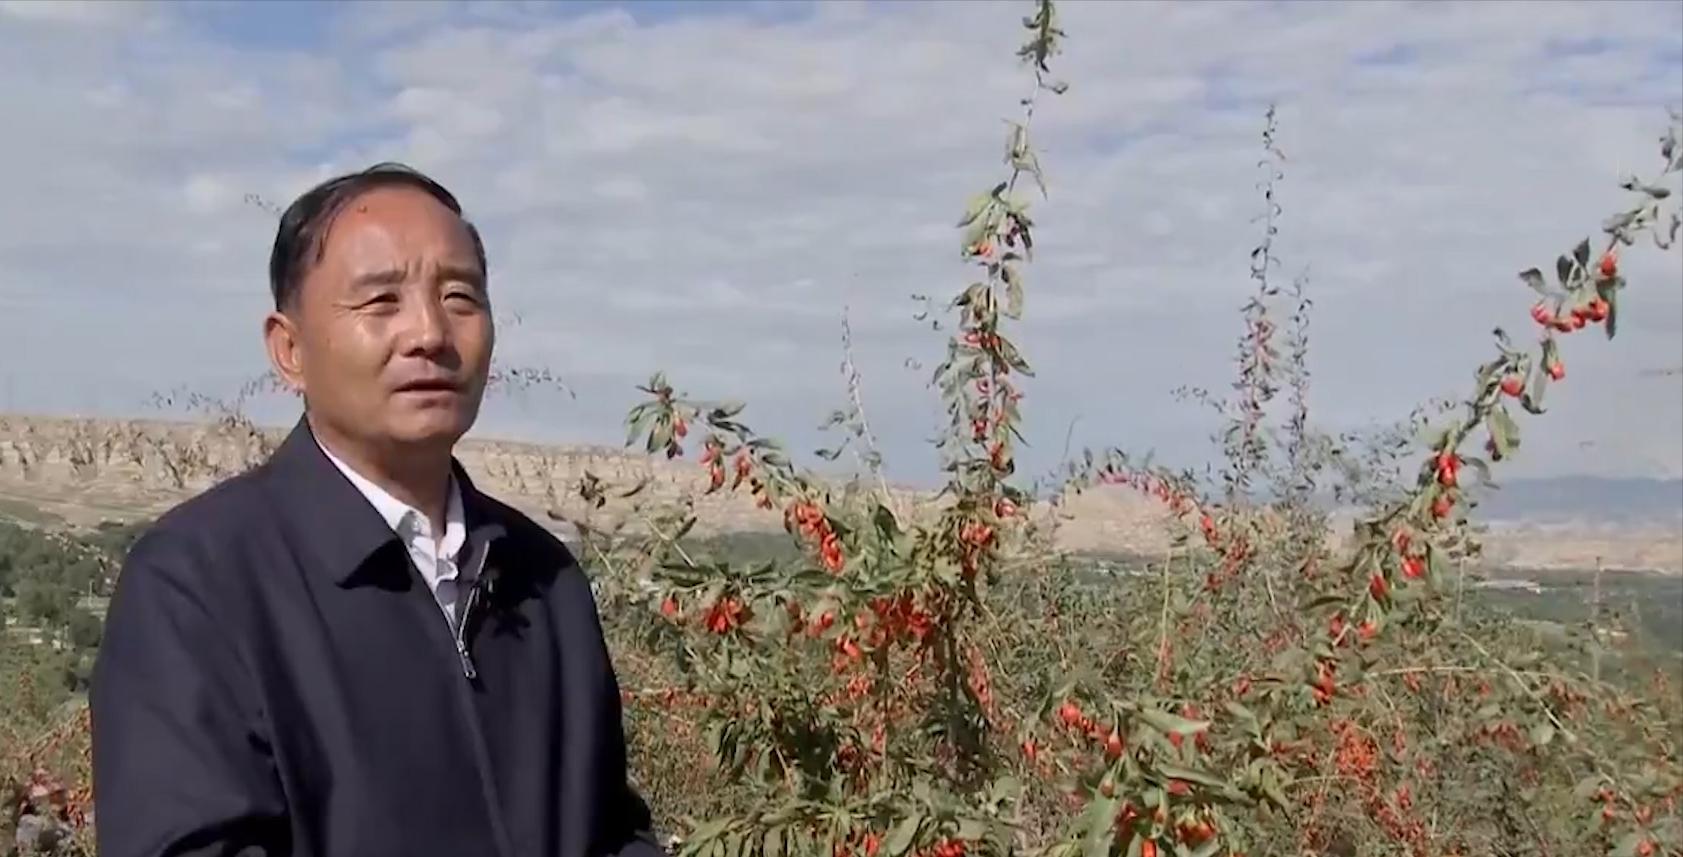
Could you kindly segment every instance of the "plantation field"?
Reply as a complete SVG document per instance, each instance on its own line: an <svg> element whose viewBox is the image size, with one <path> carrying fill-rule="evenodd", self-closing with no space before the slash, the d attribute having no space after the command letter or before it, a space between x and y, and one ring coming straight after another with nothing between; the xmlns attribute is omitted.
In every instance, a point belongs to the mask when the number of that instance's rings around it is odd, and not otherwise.
<svg viewBox="0 0 1683 857"><path fill-rule="evenodd" d="M56 648L42 644L41 630L67 627L74 612L102 613L103 597L71 598L68 593L88 585L85 579L63 589L65 601L55 607L25 604L15 594L45 580L79 574L65 571L85 549L112 560L119 557L131 528L116 528L98 536L82 536L70 550L39 527L7 530L0 567L11 571L0 577L0 610L13 624L0 639L0 668L15 679L29 675L33 691L20 696L16 689L0 694L0 723L49 730L84 704L80 683L50 678L87 661L97 646L84 640ZM649 627L636 607L610 607L604 620L614 632L615 654L629 698L627 713L635 774L654 802L664 830L682 829L691 814L718 811L745 797L729 789L703 788L697 777L713 776L706 744L695 720L643 701L664 696L676 676L654 658L640 637ZM1602 580L1603 623L1622 611L1640 630L1633 638L1610 647L1604 668L1611 677L1625 662L1656 663L1676 679L1683 680L1683 580L1658 575L1610 574ZM1562 659L1574 658L1570 629L1589 618L1594 574L1546 571L1522 579L1539 585L1540 591L1469 588L1465 593L1467 612L1492 616L1507 614L1546 629L1535 636L1536 645ZM1067 575L1078 601L1148 608L1157 600L1157 579L1149 562L1141 557L1070 555L1065 563L1047 564L1049 575ZM695 562L800 564L802 551L785 536L748 532L685 540L685 551ZM606 568L586 562L592 576L610 581ZM74 734L67 749L80 754Z"/></svg>
<svg viewBox="0 0 1683 857"><path fill-rule="evenodd" d="M1596 595L1594 569L1530 569L1497 566L1469 568L1465 597L1479 606L1523 620L1560 625L1578 625L1591 621ZM1601 586L1602 622L1623 621L1641 648L1683 657L1683 577L1658 573L1604 572ZM690 553L699 561L718 561L730 564L798 560L799 550L782 534L736 533L714 536L690 546ZM1149 584L1151 574L1146 557L1123 554L1070 554L1069 562L1081 579L1093 587L1116 589Z"/></svg>

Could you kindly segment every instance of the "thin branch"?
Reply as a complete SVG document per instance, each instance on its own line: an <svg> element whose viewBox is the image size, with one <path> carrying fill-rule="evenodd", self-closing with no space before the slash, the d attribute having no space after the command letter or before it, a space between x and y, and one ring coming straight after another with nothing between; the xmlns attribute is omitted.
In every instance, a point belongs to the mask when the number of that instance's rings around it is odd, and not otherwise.
<svg viewBox="0 0 1683 857"><path fill-rule="evenodd" d="M897 519L903 519L903 515L890 490L882 469L882 456L873 431L870 426L863 401L862 390L862 377L853 358L851 327L848 315L848 309L844 307L841 320L843 359L843 370L848 382L848 393L868 456L855 447L854 452L856 459L872 473L876 479L884 503Z"/></svg>

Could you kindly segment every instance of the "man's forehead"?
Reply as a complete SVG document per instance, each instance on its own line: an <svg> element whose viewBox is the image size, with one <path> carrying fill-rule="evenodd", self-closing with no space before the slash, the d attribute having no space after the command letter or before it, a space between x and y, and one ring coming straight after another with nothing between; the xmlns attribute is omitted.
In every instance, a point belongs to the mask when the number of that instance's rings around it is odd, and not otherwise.
<svg viewBox="0 0 1683 857"><path fill-rule="evenodd" d="M402 221L450 223L465 229L464 220L440 201L420 189L400 185L379 187L368 189L347 200L339 213L339 218L365 219L381 222Z"/></svg>
<svg viewBox="0 0 1683 857"><path fill-rule="evenodd" d="M474 254L473 244L468 226L461 217L423 192L406 188L379 188L365 193L347 202L325 231L322 249L324 258L340 251L353 254L384 251L417 245L428 246L432 250L464 255L471 260ZM436 246L441 240L445 246Z"/></svg>

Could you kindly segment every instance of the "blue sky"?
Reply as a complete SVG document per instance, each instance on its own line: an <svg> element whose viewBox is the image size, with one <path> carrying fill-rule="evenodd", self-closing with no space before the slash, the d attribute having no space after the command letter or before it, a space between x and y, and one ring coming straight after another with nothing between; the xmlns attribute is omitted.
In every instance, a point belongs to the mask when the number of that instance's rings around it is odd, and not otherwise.
<svg viewBox="0 0 1683 857"><path fill-rule="evenodd" d="M615 444L638 383L660 368L697 395L748 398L754 424L804 450L827 442L814 429L842 399L840 318L848 310L869 409L897 479L929 479L938 404L922 383L942 341L915 320L914 293L950 296L967 282L951 225L965 198L995 180L1004 125L1025 85L1013 59L1026 2L432 4L428 3L59 4L0 0L0 94L15 127L0 150L0 395L12 410L145 415L151 393L181 386L224 395L265 369L258 337L272 220L247 194L282 204L320 178L388 158L411 162L449 183L487 232L498 311L506 316L501 359L555 370L575 392L491 401L480 433ZM1425 398L1462 394L1496 324L1524 331L1529 300L1514 271L1549 264L1625 201L1620 171L1651 171L1668 106L1683 106L1683 8L1674 3L1069 3L1063 9L1070 38L1055 70L1073 85L1036 117L1051 196L1035 203L1042 236L1021 340L1040 374L1028 387L1030 467L1051 468L1064 445L1117 445L1192 465L1209 457L1210 415L1169 395L1178 385L1225 386L1261 206L1255 169L1265 104L1277 99L1287 175L1280 188L1282 281L1307 269L1315 305L1313 411L1333 430L1397 419ZM1630 311L1617 342L1570 341L1571 377L1529 429L1521 473L1683 474L1683 388L1639 371L1683 365L1683 256L1632 247ZM290 402L260 403L283 420Z"/></svg>

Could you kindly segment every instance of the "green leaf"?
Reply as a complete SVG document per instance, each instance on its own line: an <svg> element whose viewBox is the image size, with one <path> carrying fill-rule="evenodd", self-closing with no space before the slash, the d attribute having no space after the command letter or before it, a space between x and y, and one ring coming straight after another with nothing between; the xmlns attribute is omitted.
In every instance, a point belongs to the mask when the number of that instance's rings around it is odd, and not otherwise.
<svg viewBox="0 0 1683 857"><path fill-rule="evenodd" d="M969 201L964 214L955 226L964 227L971 225L993 201L995 195L985 192L974 195Z"/></svg>
<svg viewBox="0 0 1683 857"><path fill-rule="evenodd" d="M963 248L967 251L978 243L992 229L991 218L981 218L970 224L964 233L963 242Z"/></svg>
<svg viewBox="0 0 1683 857"><path fill-rule="evenodd" d="M723 833L730 823L730 819L710 821L699 826L692 832L689 838L690 843L700 843L715 839Z"/></svg>
<svg viewBox="0 0 1683 857"><path fill-rule="evenodd" d="M1002 272L1006 285L1006 301L1005 314L1009 317L1014 319L1021 318L1024 302L1024 290L1020 275L1016 273L1010 265L1002 266Z"/></svg>
<svg viewBox="0 0 1683 857"><path fill-rule="evenodd" d="M1608 304L1607 316L1604 322L1605 334L1610 341L1616 335L1618 308L1618 290L1610 290L1605 297Z"/></svg>
<svg viewBox="0 0 1683 857"><path fill-rule="evenodd" d="M1260 789L1264 797L1272 803L1283 812L1289 812L1291 807L1284 793L1278 778L1273 768L1264 770Z"/></svg>
<svg viewBox="0 0 1683 857"><path fill-rule="evenodd" d="M1504 458L1519 447L1519 429L1505 407L1499 407L1491 411L1488 423L1492 439L1495 443L1499 455Z"/></svg>
<svg viewBox="0 0 1683 857"><path fill-rule="evenodd" d="M1206 731L1211 725L1210 721L1198 720L1190 720L1162 710L1148 708L1139 711L1138 716L1153 728L1165 734L1172 733L1188 736Z"/></svg>
<svg viewBox="0 0 1683 857"><path fill-rule="evenodd" d="M1236 701L1227 701L1225 705L1226 710L1237 720L1253 729L1259 727L1259 722L1255 714L1246 707Z"/></svg>
<svg viewBox="0 0 1683 857"><path fill-rule="evenodd" d="M672 536L670 541L675 542L681 539L690 532L697 523L699 519L694 516L688 516L684 521L676 532Z"/></svg>
<svg viewBox="0 0 1683 857"><path fill-rule="evenodd" d="M1573 263L1569 257L1562 255L1557 260L1557 278L1562 288L1569 288L1572 281Z"/></svg>
<svg viewBox="0 0 1683 857"><path fill-rule="evenodd" d="M1201 785L1216 790L1225 791L1230 787L1227 782L1210 774L1197 770L1165 764L1158 766L1158 770L1163 776Z"/></svg>
<svg viewBox="0 0 1683 857"><path fill-rule="evenodd" d="M1604 783L1599 774L1592 774L1581 779L1575 786L1573 792L1574 798L1579 801L1586 801L1595 796Z"/></svg>
<svg viewBox="0 0 1683 857"><path fill-rule="evenodd" d="M1634 831L1621 838L1611 853L1612 857L1635 857L1646 835L1639 831Z"/></svg>
<svg viewBox="0 0 1683 857"><path fill-rule="evenodd" d="M1020 795L1022 790L1021 782L1014 776L1007 775L994 783L992 791L995 800L1002 801L1016 800Z"/></svg>
<svg viewBox="0 0 1683 857"><path fill-rule="evenodd" d="M717 421L728 420L739 414L745 407L745 403L734 401L727 401L720 404L711 411L711 420L717 422Z"/></svg>
<svg viewBox="0 0 1683 857"><path fill-rule="evenodd" d="M1587 270L1589 264L1591 249L1590 240L1586 238L1573 250L1573 257L1579 268Z"/></svg>
<svg viewBox="0 0 1683 857"><path fill-rule="evenodd" d="M1084 831L1082 850L1083 857L1108 857L1115 833L1115 819L1119 804L1118 799L1114 797L1108 798L1098 796L1086 806L1078 823Z"/></svg>
<svg viewBox="0 0 1683 857"><path fill-rule="evenodd" d="M1525 284L1542 295L1547 296L1548 292L1546 282L1541 272L1535 267L1520 272L1519 276Z"/></svg>
<svg viewBox="0 0 1683 857"><path fill-rule="evenodd" d="M898 523L892 511L880 502L875 504L876 508L873 514L873 524L884 539L891 541L897 537L901 531Z"/></svg>
<svg viewBox="0 0 1683 857"><path fill-rule="evenodd" d="M1303 604L1301 609L1306 612L1311 612L1325 607L1343 604L1344 600L1344 595L1337 593L1329 593L1320 595Z"/></svg>
<svg viewBox="0 0 1683 857"><path fill-rule="evenodd" d="M915 812L900 821L890 833L883 845L884 850L888 857L900 857L910 851L923 820L921 813Z"/></svg>
<svg viewBox="0 0 1683 857"><path fill-rule="evenodd" d="M646 429L648 424L652 419L655 412L646 403L635 408L627 419L628 431L625 446L630 447Z"/></svg>
<svg viewBox="0 0 1683 857"><path fill-rule="evenodd" d="M649 434L645 452L652 453L666 447L672 438L672 422L660 416L657 420L657 428Z"/></svg>
<svg viewBox="0 0 1683 857"><path fill-rule="evenodd" d="M1014 370L1028 377L1034 377L1033 372L1013 343L1002 336L999 341L999 352L1002 359Z"/></svg>
<svg viewBox="0 0 1683 857"><path fill-rule="evenodd" d="M1542 356L1534 368L1533 380L1530 388L1522 399L1522 406L1534 414L1542 414L1542 403L1550 380L1545 368L1558 353L1556 342L1551 336L1543 341Z"/></svg>
<svg viewBox="0 0 1683 857"><path fill-rule="evenodd" d="M1544 722L1538 724L1532 728L1530 735L1533 745L1537 747L1545 747L1552 743L1556 733L1555 727L1550 723Z"/></svg>
<svg viewBox="0 0 1683 857"><path fill-rule="evenodd" d="M1480 458L1474 457L1463 457L1462 460L1465 465L1472 468L1478 474L1479 480L1482 484L1489 486L1494 484L1492 480L1490 468L1486 462Z"/></svg>

